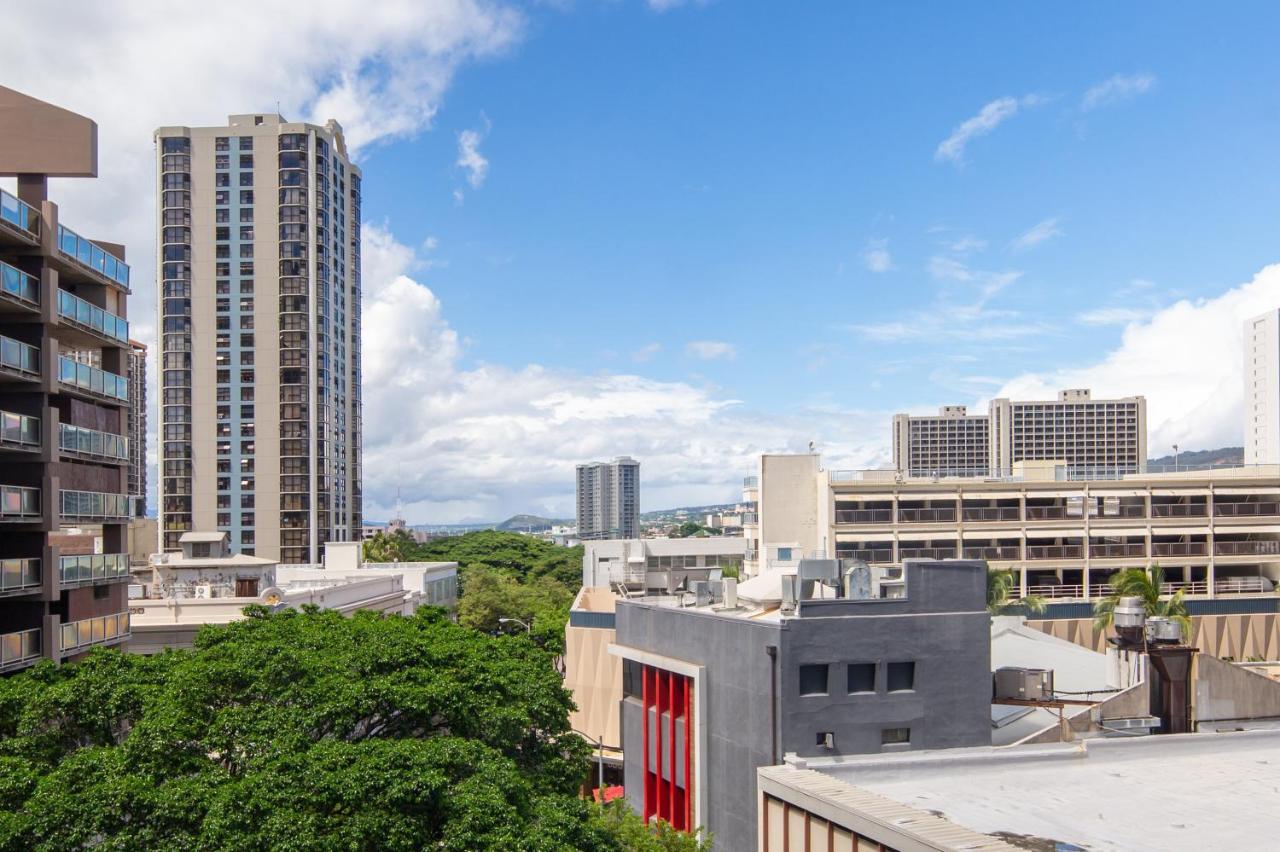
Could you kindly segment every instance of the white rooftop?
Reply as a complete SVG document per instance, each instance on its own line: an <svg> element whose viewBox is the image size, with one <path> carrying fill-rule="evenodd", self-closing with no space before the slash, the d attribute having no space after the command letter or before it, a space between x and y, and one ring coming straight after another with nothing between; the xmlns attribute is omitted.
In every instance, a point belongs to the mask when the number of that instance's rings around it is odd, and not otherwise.
<svg viewBox="0 0 1280 852"><path fill-rule="evenodd" d="M1079 743L1007 748L959 749L805 761L809 769L922 812L937 814L953 824L1018 843L1040 840L1040 848L1106 850L1245 850L1277 848L1272 814L1280 812L1280 730L1083 740Z"/></svg>

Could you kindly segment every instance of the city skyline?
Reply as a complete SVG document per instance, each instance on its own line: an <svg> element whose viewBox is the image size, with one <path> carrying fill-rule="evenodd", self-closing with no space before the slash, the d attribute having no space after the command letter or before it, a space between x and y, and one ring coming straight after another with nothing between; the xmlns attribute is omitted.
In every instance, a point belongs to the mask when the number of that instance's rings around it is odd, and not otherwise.
<svg viewBox="0 0 1280 852"><path fill-rule="evenodd" d="M11 86L96 118L105 167L95 192L57 180L52 191L81 226L126 242L138 277L130 310L136 337L155 350L150 130L165 123L214 124L230 113L279 109L289 120L342 123L365 176L366 345L366 515L387 517L401 488L410 522L488 520L524 511L571 515L574 463L630 451L646 465L645 508L731 500L753 453L819 445L835 465L860 468L888 462L893 411L931 412L941 404L1050 396L1060 387L1092 387L1098 396L1146 396L1153 454L1241 443L1242 320L1280 305L1269 201L1277 175L1266 145L1276 70L1248 46L1273 9L1234 7L1207 23L1187 12L1097 8L1088 29L1041 11L1015 22L1003 7L945 10L924 21L904 11L821 11L802 21L727 2L550 8L479 2L375 14L326 6L288 55L255 40L233 54L200 45L186 66L158 75L143 46L189 26L270 32L281 13L246 8L217 22L175 13L161 21L103 6L58 21L44 9L14 10L15 44L0 63ZM50 70L28 54L56 27L70 59ZM563 333L621 313L636 318L603 336ZM885 50L910 35L912 66ZM149 504L157 481L153 408Z"/></svg>

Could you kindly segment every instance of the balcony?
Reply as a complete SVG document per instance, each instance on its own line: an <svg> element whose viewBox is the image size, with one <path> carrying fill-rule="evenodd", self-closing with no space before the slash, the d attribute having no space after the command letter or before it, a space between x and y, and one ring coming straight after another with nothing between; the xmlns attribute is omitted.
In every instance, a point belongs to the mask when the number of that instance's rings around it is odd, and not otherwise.
<svg viewBox="0 0 1280 852"><path fill-rule="evenodd" d="M0 638L0 671L10 671L29 665L41 658L41 632L39 628L4 634Z"/></svg>
<svg viewBox="0 0 1280 852"><path fill-rule="evenodd" d="M893 518L893 509L883 508L885 509L835 509L835 523L840 524L871 523L891 523Z"/></svg>
<svg viewBox="0 0 1280 852"><path fill-rule="evenodd" d="M9 264L0 261L0 300L16 305L31 311L38 311L40 303L40 291L38 279Z"/></svg>
<svg viewBox="0 0 1280 852"><path fill-rule="evenodd" d="M65 453L117 462L124 462L129 460L128 438L122 436L67 424L59 424L59 449Z"/></svg>
<svg viewBox="0 0 1280 852"><path fill-rule="evenodd" d="M1002 560L1016 560L1020 558L1020 547L1016 545L1007 545L1003 546L984 546L964 547L962 552L965 559Z"/></svg>
<svg viewBox="0 0 1280 852"><path fill-rule="evenodd" d="M112 581L131 576L128 554L95 554L91 555L65 556L60 557L59 572L60 583L63 587L84 585Z"/></svg>
<svg viewBox="0 0 1280 852"><path fill-rule="evenodd" d="M955 522L956 512L954 506L945 508L911 508L899 509L898 516L900 522L907 523L924 523Z"/></svg>
<svg viewBox="0 0 1280 852"><path fill-rule="evenodd" d="M1121 558L1146 557L1146 547L1144 543L1131 543L1093 544L1089 545L1089 554L1091 558Z"/></svg>
<svg viewBox="0 0 1280 852"><path fill-rule="evenodd" d="M1280 555L1280 540L1258 540L1254 541L1215 541L1214 546L1214 554L1218 556L1233 556Z"/></svg>
<svg viewBox="0 0 1280 852"><path fill-rule="evenodd" d="M40 232L40 217L35 209L3 189L0 189L0 231L22 237L30 244L38 243Z"/></svg>
<svg viewBox="0 0 1280 852"><path fill-rule="evenodd" d="M63 521L95 522L120 522L127 521L132 517L131 506L132 499L129 495L97 492L60 490L60 514Z"/></svg>
<svg viewBox="0 0 1280 852"><path fill-rule="evenodd" d="M1280 515L1280 503L1274 502L1232 502L1214 504L1214 517L1251 517Z"/></svg>
<svg viewBox="0 0 1280 852"><path fill-rule="evenodd" d="M1207 504L1203 503L1189 504L1157 504L1153 503L1151 507L1151 517L1159 518L1207 517Z"/></svg>
<svg viewBox="0 0 1280 852"><path fill-rule="evenodd" d="M40 490L36 488L4 485L0 487L0 522L21 523L27 523L40 520L41 516L41 509Z"/></svg>
<svg viewBox="0 0 1280 852"><path fill-rule="evenodd" d="M1083 559L1084 551L1083 545L1026 545L1026 559L1031 560L1060 559Z"/></svg>
<svg viewBox="0 0 1280 852"><path fill-rule="evenodd" d="M130 634L129 612L86 619L61 625L60 632L60 650L63 655L77 654L97 645L114 644L128 639Z"/></svg>
<svg viewBox="0 0 1280 852"><path fill-rule="evenodd" d="M956 549L952 547L907 547L899 549L899 559L948 559L956 557Z"/></svg>
<svg viewBox="0 0 1280 852"><path fill-rule="evenodd" d="M967 507L962 510L963 521L972 522L1016 521L1020 519L1019 507L1014 506L1004 507Z"/></svg>
<svg viewBox="0 0 1280 852"><path fill-rule="evenodd" d="M59 355L59 381L63 384L76 388L91 395L123 403L128 401L128 381L126 377L105 371L76 361L66 356Z"/></svg>
<svg viewBox="0 0 1280 852"><path fill-rule="evenodd" d="M892 550L888 548L878 548L874 549L866 549L842 550L837 553L838 559L846 559L859 560L871 564L889 564L894 561Z"/></svg>
<svg viewBox="0 0 1280 852"><path fill-rule="evenodd" d="M61 255L68 258L81 267L127 289L129 288L130 268L126 263L118 259L93 242L80 236L70 229L59 225L58 230L58 249Z"/></svg>
<svg viewBox="0 0 1280 852"><path fill-rule="evenodd" d="M127 343L129 339L129 328L126 320L88 302L65 290L58 289L57 308L59 316L71 321L76 326L95 334L120 343Z"/></svg>
<svg viewBox="0 0 1280 852"><path fill-rule="evenodd" d="M1208 552L1208 542L1153 542L1152 547L1152 557L1206 556Z"/></svg>
<svg viewBox="0 0 1280 852"><path fill-rule="evenodd" d="M38 451L41 445L40 422L39 418L6 411L0 411L0 448L33 451Z"/></svg>
<svg viewBox="0 0 1280 852"><path fill-rule="evenodd" d="M758 525L759 521L758 513L753 512L747 512L741 514L741 524L744 526L753 526Z"/></svg>
<svg viewBox="0 0 1280 852"><path fill-rule="evenodd" d="M40 352L38 348L8 337L0 336L0 372L18 378L30 380L38 380L40 376Z"/></svg>
<svg viewBox="0 0 1280 852"><path fill-rule="evenodd" d="M748 476L744 478L743 485L744 488L759 488L759 476Z"/></svg>
<svg viewBox="0 0 1280 852"><path fill-rule="evenodd" d="M8 595L16 593L27 593L34 589L38 589L42 586L41 563L40 558L11 558L0 560L0 595Z"/></svg>
<svg viewBox="0 0 1280 852"><path fill-rule="evenodd" d="M1063 520L1067 519L1067 510L1065 506L1029 506L1026 507L1026 517L1028 521L1037 520Z"/></svg>
<svg viewBox="0 0 1280 852"><path fill-rule="evenodd" d="M1085 596L1085 587L1081 584L1054 584L1028 585L1027 590L1027 597L1037 597L1055 600L1083 600ZM1106 594L1105 587L1094 587L1094 595Z"/></svg>

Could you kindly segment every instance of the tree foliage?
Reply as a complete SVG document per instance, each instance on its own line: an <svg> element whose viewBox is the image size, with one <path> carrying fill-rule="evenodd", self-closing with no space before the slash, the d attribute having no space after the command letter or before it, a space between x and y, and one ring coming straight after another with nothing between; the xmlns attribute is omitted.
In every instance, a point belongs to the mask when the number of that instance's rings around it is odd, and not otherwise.
<svg viewBox="0 0 1280 852"><path fill-rule="evenodd" d="M1167 598L1163 594L1165 576L1162 568L1156 563L1149 568L1133 567L1115 573L1107 580L1111 590L1109 595L1095 604L1095 626L1102 631L1112 624L1115 609L1122 597L1136 597L1140 599L1147 615L1168 617L1179 624L1184 638L1190 638L1192 626L1184 597L1184 590L1179 589Z"/></svg>
<svg viewBox="0 0 1280 852"><path fill-rule="evenodd" d="M483 530L433 540L420 544L402 531L390 536L380 533L365 544L365 559L373 561L416 561L456 561L463 570L476 566L504 571L522 581L545 576L553 577L567 588L576 589L581 586L583 547L563 547L528 535L491 530Z"/></svg>
<svg viewBox="0 0 1280 852"><path fill-rule="evenodd" d="M989 568L987 575L987 609L991 615L1017 614L1023 608L1036 613L1043 612L1047 603L1044 598L1036 595L1030 595L1020 598L1014 593L1018 586L1016 573L1008 569L998 570Z"/></svg>
<svg viewBox="0 0 1280 852"><path fill-rule="evenodd" d="M465 626L490 633L503 632L526 634L526 629L514 620L528 624L531 638L554 655L564 652L564 632L574 594L561 583L546 574L523 583L510 574L481 565L474 565L464 570L463 593L458 604L458 620ZM504 625L500 619L511 619Z"/></svg>
<svg viewBox="0 0 1280 852"><path fill-rule="evenodd" d="M48 662L0 683L0 849L191 849L694 850L698 841L678 834L675 846L646 826L637 842L609 812L574 795L586 771L587 745L567 728L570 699L545 652L518 638L487 636L451 623L433 608L408 618L360 612L349 619L331 611L281 612L251 606L244 621L200 630L193 650L144 657L98 648L79 664L57 667Z"/></svg>

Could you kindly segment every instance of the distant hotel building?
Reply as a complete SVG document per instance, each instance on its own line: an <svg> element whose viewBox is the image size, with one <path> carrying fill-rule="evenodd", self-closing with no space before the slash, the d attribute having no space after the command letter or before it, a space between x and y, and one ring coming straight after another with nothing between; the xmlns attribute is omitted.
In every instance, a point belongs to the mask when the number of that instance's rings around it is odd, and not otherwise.
<svg viewBox="0 0 1280 852"><path fill-rule="evenodd" d="M351 540L361 535L360 270L361 175L348 157L341 129L333 120L322 126L288 122L277 114L233 115L223 127L163 127L156 131L160 255L157 272L161 335L160 520L164 550L176 550L184 531L217 530L229 533L231 551L291 563L317 563L325 542Z"/></svg>
<svg viewBox="0 0 1280 852"><path fill-rule="evenodd" d="M128 427L129 451L129 472L128 476L129 492L134 501L134 514L138 517L146 517L147 483L147 397L146 392L147 370L147 345L130 339L129 381L130 405Z"/></svg>
<svg viewBox="0 0 1280 852"><path fill-rule="evenodd" d="M991 400L987 415L969 415L964 406L945 406L937 416L894 415L893 427L894 469L905 477L1008 476L1016 463L1053 460L1064 462L1073 476L1106 476L1146 471L1146 421L1145 398L1138 396L1109 400L1094 400L1087 389L1060 390L1057 401L1014 401L1002 398Z"/></svg>
<svg viewBox="0 0 1280 852"><path fill-rule="evenodd" d="M60 661L82 654L93 646L121 644L129 639L127 526L132 515L129 482L130 347L126 305L131 277L122 246L85 239L61 219L59 207L48 199L48 178L95 177L98 170L97 127L91 120L0 86L0 115L4 115L4 132L0 134L0 175L17 176L17 196L0 189L0 635L0 673L24 668L42 658ZM99 548L79 550L75 538L60 531L70 527L100 527Z"/></svg>
<svg viewBox="0 0 1280 852"><path fill-rule="evenodd" d="M577 521L579 538L585 541L595 539L632 539L640 537L639 510L639 462L629 457L619 457L610 462L596 462L577 465Z"/></svg>
<svg viewBox="0 0 1280 852"><path fill-rule="evenodd" d="M1244 331L1244 403L1245 425L1244 460L1245 465L1280 463L1280 310L1272 310L1246 321Z"/></svg>

